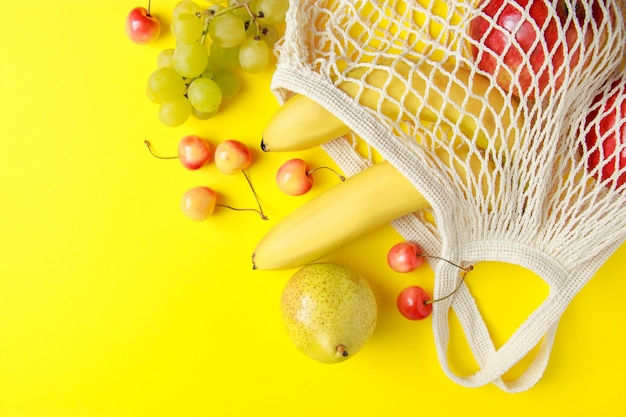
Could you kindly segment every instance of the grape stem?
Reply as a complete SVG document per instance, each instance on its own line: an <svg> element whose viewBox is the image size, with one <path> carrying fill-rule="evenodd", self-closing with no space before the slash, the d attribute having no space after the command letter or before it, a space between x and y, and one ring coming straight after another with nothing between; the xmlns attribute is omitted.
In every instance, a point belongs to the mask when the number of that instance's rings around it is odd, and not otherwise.
<svg viewBox="0 0 626 417"><path fill-rule="evenodd" d="M249 2L250 0L241 2L235 0L234 4L219 11L215 12L209 9L206 14L207 16L200 41L201 45L205 43L208 32L209 25L212 19L220 15L227 13L231 11L242 7L246 10L250 17L250 22L253 22L256 26L256 39L260 39L260 29L258 24L256 24L256 19L260 16L258 16L250 9Z"/></svg>
<svg viewBox="0 0 626 417"><path fill-rule="evenodd" d="M151 154L155 157L159 159L178 159L178 156L169 156L167 157L156 154L153 150L151 144L148 140L144 140L144 143L148 149Z"/></svg>

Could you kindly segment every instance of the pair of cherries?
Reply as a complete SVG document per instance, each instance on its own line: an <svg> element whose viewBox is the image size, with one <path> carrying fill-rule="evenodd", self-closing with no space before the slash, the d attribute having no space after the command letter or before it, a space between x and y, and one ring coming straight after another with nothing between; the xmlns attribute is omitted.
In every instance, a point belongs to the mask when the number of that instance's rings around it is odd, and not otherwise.
<svg viewBox="0 0 626 417"><path fill-rule="evenodd" d="M443 260L459 268L462 272L462 279L458 286L448 295L439 299L433 300L424 289L416 285L410 286L401 291L398 296L396 302L397 308L404 317L411 320L421 320L426 318L432 313L433 303L444 300L456 292L460 286L467 273L473 269L472 265L466 267L462 267L444 259L434 256L426 255L421 247L414 242L409 241L405 241L396 244L390 248L387 254L387 263L392 270L402 273L407 273L415 270L421 266L427 257Z"/></svg>

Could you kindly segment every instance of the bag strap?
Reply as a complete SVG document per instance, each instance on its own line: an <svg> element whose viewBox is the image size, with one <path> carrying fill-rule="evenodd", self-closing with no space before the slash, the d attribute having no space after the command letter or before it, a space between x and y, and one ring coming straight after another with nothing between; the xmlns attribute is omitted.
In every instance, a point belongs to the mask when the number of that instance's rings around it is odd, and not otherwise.
<svg viewBox="0 0 626 417"><path fill-rule="evenodd" d="M572 280L567 271L554 262L546 262L544 258L543 262L529 264L519 263L525 267L530 268L546 281L550 288L549 295L528 317L499 349L495 348L486 324L467 285L463 282L453 297L433 304L433 329L438 358L445 373L458 384L469 387L476 387L493 383L506 392L521 392L534 386L542 376L547 366L560 318L573 296L593 274L588 271L582 271L577 280ZM480 369L473 374L463 376L455 374L450 367L447 353L450 340L449 314L451 309L455 312L463 329L465 337ZM459 278L459 269L445 262L438 262L435 266L436 281L435 286L435 299L451 293L458 284ZM505 381L502 376L538 346L540 346L532 361L523 373L517 379ZM507 258L503 261L507 262L517 258L507 251ZM501 261L496 254L494 261Z"/></svg>

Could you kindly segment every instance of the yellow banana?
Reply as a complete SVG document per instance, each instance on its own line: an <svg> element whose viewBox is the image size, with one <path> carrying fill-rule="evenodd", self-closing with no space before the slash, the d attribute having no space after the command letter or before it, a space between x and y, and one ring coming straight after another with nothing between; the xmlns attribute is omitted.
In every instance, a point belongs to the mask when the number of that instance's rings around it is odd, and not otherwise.
<svg viewBox="0 0 626 417"><path fill-rule="evenodd" d="M264 131L261 146L262 151L300 151L314 147L349 133L350 129L339 119L319 104L303 95L295 95L287 100L275 113ZM294 136L290 136L292 131Z"/></svg>
<svg viewBox="0 0 626 417"><path fill-rule="evenodd" d="M393 69L373 68L362 66L350 72L347 78L337 86L353 98L357 98L360 104L380 112L389 118L407 120L414 116L425 122L441 121L444 125L453 126L457 125L467 140L473 140L478 147L486 149L491 141L496 150L503 145L500 138L506 137L507 145L512 148L523 119L518 114L517 103L509 99L487 78L468 69L447 64L433 65L424 61L415 72L407 63L400 61L393 64ZM266 151L295 151L311 148L348 133L350 129L331 113L309 98L297 95L285 103L270 120L263 134L262 145ZM367 86L361 91L360 83ZM384 90L383 98L378 90ZM499 124L503 130L498 130Z"/></svg>
<svg viewBox="0 0 626 417"><path fill-rule="evenodd" d="M429 203L405 177L388 162L383 161L366 169L310 200L286 216L271 229L258 244L252 256L254 269L264 270L287 269L296 268L321 258L344 245L404 215L429 207ZM480 159L474 154L470 159L470 166L476 178L482 167ZM466 178L464 166L456 162L454 168L461 178ZM440 150L437 155L446 164L452 158L445 152ZM468 192L487 192L488 183L484 179L481 191L473 190ZM382 200L384 204L371 204Z"/></svg>

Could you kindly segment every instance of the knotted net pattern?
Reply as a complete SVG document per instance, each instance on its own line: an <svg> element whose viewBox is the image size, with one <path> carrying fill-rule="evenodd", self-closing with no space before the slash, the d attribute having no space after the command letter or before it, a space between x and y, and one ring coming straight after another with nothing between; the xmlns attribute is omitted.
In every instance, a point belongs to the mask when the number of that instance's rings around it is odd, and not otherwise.
<svg viewBox="0 0 626 417"><path fill-rule="evenodd" d="M406 239L419 242L427 252L466 266L486 259L521 265L539 275L551 288L548 296L501 348L496 349L474 300L465 284L454 296L434 305L433 328L439 359L446 374L458 384L473 387L493 382L505 391L516 392L530 388L540 379L547 364L559 319L569 302L611 254L626 240L626 173L615 155L626 152L623 144L611 154L602 147L585 142L592 125L622 102L595 101L596 94L624 90L626 38L624 4L617 0L509 2L514 9L489 9L488 2L407 0L291 0L284 38L277 48L278 64L271 86L281 102L296 92L312 98L338 117L355 132L323 145L348 176L368 167L377 155L393 164L428 200L432 207L394 221L393 225ZM449 367L447 355L450 308L456 313L480 369L472 375L457 375ZM458 269L444 262L435 262L435 299L453 292L460 279ZM529 58L519 55L519 67L513 69L505 59L508 50L487 43L495 35L512 45L511 57L522 41L510 33L539 32L524 48L533 51ZM538 344L538 352L525 373L513 381L504 381L501 376ZM504 11L524 17L528 22L497 33ZM537 19L537 5L545 4L545 19Z"/></svg>

